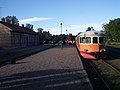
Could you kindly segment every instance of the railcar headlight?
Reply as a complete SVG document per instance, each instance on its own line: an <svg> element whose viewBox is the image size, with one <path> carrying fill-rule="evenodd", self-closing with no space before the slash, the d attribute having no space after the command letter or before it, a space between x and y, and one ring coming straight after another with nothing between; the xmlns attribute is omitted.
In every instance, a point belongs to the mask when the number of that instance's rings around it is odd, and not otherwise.
<svg viewBox="0 0 120 90"><path fill-rule="evenodd" d="M89 51L87 50L89 49L84 49L85 52Z"/></svg>
<svg viewBox="0 0 120 90"><path fill-rule="evenodd" d="M105 52L107 50L103 48L103 49L100 50L100 52Z"/></svg>

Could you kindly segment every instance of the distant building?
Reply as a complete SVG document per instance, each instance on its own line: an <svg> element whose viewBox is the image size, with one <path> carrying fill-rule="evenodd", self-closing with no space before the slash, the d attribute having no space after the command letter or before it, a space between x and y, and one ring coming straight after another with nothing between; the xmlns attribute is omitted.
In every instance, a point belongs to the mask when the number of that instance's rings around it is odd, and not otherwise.
<svg viewBox="0 0 120 90"><path fill-rule="evenodd" d="M39 43L39 38L38 34L34 31L23 26L21 26L10 24L5 22L1 22L0 20L0 47L17 47L28 46L32 46L40 44Z"/></svg>

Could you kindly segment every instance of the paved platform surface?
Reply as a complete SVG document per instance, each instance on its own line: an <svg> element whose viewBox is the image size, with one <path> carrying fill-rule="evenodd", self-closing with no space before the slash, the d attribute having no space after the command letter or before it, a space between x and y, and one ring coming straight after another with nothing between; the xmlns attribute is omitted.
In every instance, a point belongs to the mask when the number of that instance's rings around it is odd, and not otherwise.
<svg viewBox="0 0 120 90"><path fill-rule="evenodd" d="M61 48L62 47L57 47L47 50L43 51L25 58L19 61L18 60L16 64L9 64L2 67L0 67L0 90L92 90L92 88L90 82L82 64L79 56L75 47L73 46L64 46Z"/></svg>
<svg viewBox="0 0 120 90"><path fill-rule="evenodd" d="M15 60L19 58L28 56L36 53L50 48L57 46L58 45L48 44L46 45L33 46L25 47L18 47L14 48L16 47L12 48L8 48L3 50L0 50L0 67L1 65L1 64L5 62L10 63L11 63L11 60Z"/></svg>

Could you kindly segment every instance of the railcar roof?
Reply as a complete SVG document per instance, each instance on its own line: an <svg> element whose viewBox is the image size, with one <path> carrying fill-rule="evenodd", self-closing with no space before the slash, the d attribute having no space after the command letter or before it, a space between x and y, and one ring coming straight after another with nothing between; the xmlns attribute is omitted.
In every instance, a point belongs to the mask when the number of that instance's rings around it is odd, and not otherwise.
<svg viewBox="0 0 120 90"><path fill-rule="evenodd" d="M92 30L94 31L88 31L82 32L78 35L87 34L105 34L105 32L103 31L98 31Z"/></svg>

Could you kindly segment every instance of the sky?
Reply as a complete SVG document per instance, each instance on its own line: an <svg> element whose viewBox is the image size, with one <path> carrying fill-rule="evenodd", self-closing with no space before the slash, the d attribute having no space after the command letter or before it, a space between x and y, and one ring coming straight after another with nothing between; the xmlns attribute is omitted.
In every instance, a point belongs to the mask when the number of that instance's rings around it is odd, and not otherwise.
<svg viewBox="0 0 120 90"><path fill-rule="evenodd" d="M104 24L109 23L109 20L113 20L117 18L120 18L120 0L0 0L0 16L2 17L11 16L15 16L18 18L20 25L23 24L32 24L35 31L37 31L38 28L43 28L43 31L48 31L53 35L60 35L61 33L61 28L62 30L62 34L68 34L73 33L71 34L76 35L80 32L85 32L88 27L92 27L96 30L102 30L103 23ZM62 24L62 29L61 26L61 22Z"/></svg>

